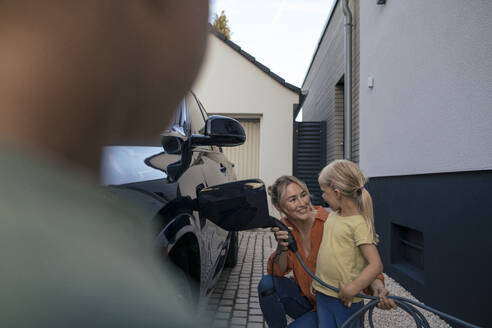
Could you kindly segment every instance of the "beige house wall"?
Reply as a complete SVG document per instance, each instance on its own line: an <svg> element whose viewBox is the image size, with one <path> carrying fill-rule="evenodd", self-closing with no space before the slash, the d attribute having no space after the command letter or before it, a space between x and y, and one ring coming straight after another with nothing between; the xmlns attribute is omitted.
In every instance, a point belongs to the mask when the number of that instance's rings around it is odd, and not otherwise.
<svg viewBox="0 0 492 328"><path fill-rule="evenodd" d="M267 185L271 185L278 176L285 174L292 174L293 142L293 105L299 101L298 93L286 87L273 78L212 33L209 33L207 50L202 68L192 89L201 101L209 114L222 114L234 117L260 119L259 176Z"/></svg>

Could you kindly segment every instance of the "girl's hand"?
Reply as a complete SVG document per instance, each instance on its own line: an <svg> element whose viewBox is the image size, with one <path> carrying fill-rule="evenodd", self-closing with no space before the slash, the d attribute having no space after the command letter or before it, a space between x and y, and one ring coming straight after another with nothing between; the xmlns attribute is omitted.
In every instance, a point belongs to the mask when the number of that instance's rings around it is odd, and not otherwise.
<svg viewBox="0 0 492 328"><path fill-rule="evenodd" d="M271 230L274 234L274 236L278 244L277 249L280 250L287 250L288 243L286 241L288 238L288 232L283 230L281 230L277 227L275 227L271 228ZM290 227L288 228L291 230L292 230Z"/></svg>
<svg viewBox="0 0 492 328"><path fill-rule="evenodd" d="M377 306L379 308L385 310L396 309L397 307L393 300L389 299L385 296L389 295L389 292L382 283L375 288L373 288L373 295L377 297L379 297L380 301Z"/></svg>
<svg viewBox="0 0 492 328"><path fill-rule="evenodd" d="M353 301L353 297L358 293L358 291L353 289L352 285L350 284L345 285L344 283L340 281L339 284L339 290L340 290L338 295L340 299L346 307L351 307Z"/></svg>

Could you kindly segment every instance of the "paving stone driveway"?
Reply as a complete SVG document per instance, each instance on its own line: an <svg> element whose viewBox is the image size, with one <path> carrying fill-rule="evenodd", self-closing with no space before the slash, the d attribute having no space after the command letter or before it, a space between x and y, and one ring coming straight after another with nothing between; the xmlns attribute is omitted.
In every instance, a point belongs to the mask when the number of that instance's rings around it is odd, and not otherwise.
<svg viewBox="0 0 492 328"><path fill-rule="evenodd" d="M257 288L258 283L266 271L266 262L276 245L273 235L267 228L260 231L239 233L239 243L238 262L236 267L224 269L217 285L209 300L207 320L213 320L213 327L235 327L266 328L259 304ZM376 309L374 313L374 322L376 327L406 328L415 326L413 318L400 309L391 311L383 311ZM390 294L408 298L419 301L390 277L385 274L385 281ZM450 328L448 324L435 315L422 310L431 327ZM366 327L369 324L366 319ZM292 321L288 317L288 322Z"/></svg>
<svg viewBox="0 0 492 328"><path fill-rule="evenodd" d="M239 232L239 240L238 263L234 268L228 268L224 269L214 291L209 300L208 309L209 314L214 318L213 327L235 327L262 328L267 326L264 322L259 303L258 297L257 286L263 275L267 272L266 263L276 244L272 233L267 230L262 231L246 232Z"/></svg>

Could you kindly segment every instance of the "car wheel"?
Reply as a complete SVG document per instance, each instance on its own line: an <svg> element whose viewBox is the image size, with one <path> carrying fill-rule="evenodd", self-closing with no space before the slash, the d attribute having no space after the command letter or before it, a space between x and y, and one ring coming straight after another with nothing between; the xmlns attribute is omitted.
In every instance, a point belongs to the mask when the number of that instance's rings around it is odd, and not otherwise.
<svg viewBox="0 0 492 328"><path fill-rule="evenodd" d="M233 267L237 264L238 256L238 232L231 232L231 234L229 246L226 260L225 265L225 267Z"/></svg>
<svg viewBox="0 0 492 328"><path fill-rule="evenodd" d="M175 280L178 297L184 299L184 301L194 308L198 305L200 296L200 289L199 285L200 273L200 262L198 256L199 252L196 240L191 234L187 234L179 240L169 254L169 258L176 267L176 274Z"/></svg>
<svg viewBox="0 0 492 328"><path fill-rule="evenodd" d="M198 307L200 298L199 293L198 287L195 281L186 273L178 269L179 273L175 276L174 281L176 286L177 292L176 298L180 300L183 303L190 307L194 311L196 311Z"/></svg>

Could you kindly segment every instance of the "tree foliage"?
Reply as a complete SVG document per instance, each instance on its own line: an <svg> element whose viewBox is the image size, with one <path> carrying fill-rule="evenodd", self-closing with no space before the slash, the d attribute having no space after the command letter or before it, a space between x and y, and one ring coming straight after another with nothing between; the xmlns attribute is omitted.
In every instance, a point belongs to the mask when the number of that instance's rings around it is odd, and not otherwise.
<svg viewBox="0 0 492 328"><path fill-rule="evenodd" d="M225 14L224 10L222 10L220 15L219 15L215 12L213 25L216 30L222 34L229 40L230 40L230 35L231 33L227 18Z"/></svg>

